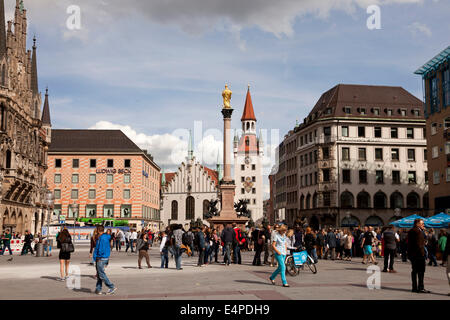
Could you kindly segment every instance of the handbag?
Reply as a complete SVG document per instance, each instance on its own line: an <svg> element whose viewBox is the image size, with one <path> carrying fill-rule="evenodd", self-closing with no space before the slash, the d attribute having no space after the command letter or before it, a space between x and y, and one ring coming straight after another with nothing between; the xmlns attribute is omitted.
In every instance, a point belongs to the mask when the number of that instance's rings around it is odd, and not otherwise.
<svg viewBox="0 0 450 320"><path fill-rule="evenodd" d="M75 251L74 248L74 246L72 242L68 243L61 243L61 251L65 253L71 253Z"/></svg>

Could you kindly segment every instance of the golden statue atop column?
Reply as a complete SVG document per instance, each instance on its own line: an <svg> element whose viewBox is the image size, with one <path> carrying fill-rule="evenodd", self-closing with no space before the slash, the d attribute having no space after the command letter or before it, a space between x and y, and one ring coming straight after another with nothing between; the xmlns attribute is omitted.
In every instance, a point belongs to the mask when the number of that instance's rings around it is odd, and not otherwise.
<svg viewBox="0 0 450 320"><path fill-rule="evenodd" d="M229 89L227 84L225 85L225 89L222 93L223 101L223 107L226 109L231 109L230 100L231 102L232 91Z"/></svg>

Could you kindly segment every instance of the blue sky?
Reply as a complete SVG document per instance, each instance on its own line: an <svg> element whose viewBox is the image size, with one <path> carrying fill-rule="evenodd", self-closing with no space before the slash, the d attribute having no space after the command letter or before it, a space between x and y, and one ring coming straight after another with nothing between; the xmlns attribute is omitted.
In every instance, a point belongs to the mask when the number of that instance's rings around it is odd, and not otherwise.
<svg viewBox="0 0 450 320"><path fill-rule="evenodd" d="M447 46L450 41L450 2L446 0L340 0L278 0L171 0L128 1L108 0L24 0L28 12L30 40L34 33L38 38L39 85L42 92L49 86L53 128L119 127L152 153L161 165L169 167L174 164L168 154L174 149L184 150L186 143L173 135L174 129L193 128L195 121L202 121L205 129L222 127L220 109L224 84L228 83L233 92L232 105L235 109L233 124L237 129L244 104L246 89L249 82L259 128L276 129L283 135L306 116L322 93L339 83L349 83L400 86L422 98L420 77L413 74L415 70ZM79 5L81 12L81 30L72 31L66 28L67 8L71 4ZM366 7L377 3L381 9L381 30L368 30ZM214 149L220 144L219 136L204 144L205 150ZM15 2L6 0L9 17ZM268 140L269 150L278 142ZM218 156L211 153L210 162Z"/></svg>

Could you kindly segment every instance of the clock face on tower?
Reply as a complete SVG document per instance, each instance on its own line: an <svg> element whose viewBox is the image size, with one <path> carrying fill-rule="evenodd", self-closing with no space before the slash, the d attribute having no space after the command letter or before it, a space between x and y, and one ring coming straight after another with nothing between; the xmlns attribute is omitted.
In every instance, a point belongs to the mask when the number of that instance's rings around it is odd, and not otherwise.
<svg viewBox="0 0 450 320"><path fill-rule="evenodd" d="M249 165L251 163L251 159L248 155L245 159L245 164Z"/></svg>

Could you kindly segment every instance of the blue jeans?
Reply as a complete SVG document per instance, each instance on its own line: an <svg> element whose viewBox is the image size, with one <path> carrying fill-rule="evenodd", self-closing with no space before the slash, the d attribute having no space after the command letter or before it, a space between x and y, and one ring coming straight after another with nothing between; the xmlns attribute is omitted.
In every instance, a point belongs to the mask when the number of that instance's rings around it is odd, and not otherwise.
<svg viewBox="0 0 450 320"><path fill-rule="evenodd" d="M134 239L130 239L129 242L129 244L131 248L131 252L135 252L133 250ZM128 250L128 247L127 248Z"/></svg>
<svg viewBox="0 0 450 320"><path fill-rule="evenodd" d="M224 246L224 263L230 264L231 262L231 257L232 243L230 242L226 242Z"/></svg>
<svg viewBox="0 0 450 320"><path fill-rule="evenodd" d="M167 248L163 248L161 256L161 268L168 268L169 257L168 256L168 250Z"/></svg>
<svg viewBox="0 0 450 320"><path fill-rule="evenodd" d="M317 252L316 248L312 248L308 253L313 259L315 264L316 262L317 264L318 260Z"/></svg>
<svg viewBox="0 0 450 320"><path fill-rule="evenodd" d="M182 254L180 246L174 245L173 248L174 256L176 264L176 268L177 270L181 269L181 260Z"/></svg>
<svg viewBox="0 0 450 320"><path fill-rule="evenodd" d="M287 284L287 282L285 274L286 269L285 264L285 255L278 255L276 252L275 254L275 259L277 260L278 266L276 270L273 273L270 278L271 280L275 280L275 278L279 275L277 274L281 274L281 277L283 285L286 284Z"/></svg>
<svg viewBox="0 0 450 320"><path fill-rule="evenodd" d="M110 281L106 275L104 269L107 264L108 266L109 259L107 258L98 258L96 262L97 279L96 290L98 292L102 290L102 283L105 282L105 285L109 288L113 290L114 286Z"/></svg>
<svg viewBox="0 0 450 320"><path fill-rule="evenodd" d="M237 245L233 248L234 260L233 258L233 263L236 263L241 264L241 258L240 247L241 246Z"/></svg>
<svg viewBox="0 0 450 320"><path fill-rule="evenodd" d="M7 247L9 250L10 255L13 255L10 245L9 241L8 243L5 244L4 242L3 247L1 254L0 255L3 255L6 250Z"/></svg>
<svg viewBox="0 0 450 320"><path fill-rule="evenodd" d="M204 253L204 262L206 265L209 261L209 259L211 248L209 244L207 245L206 245Z"/></svg>

